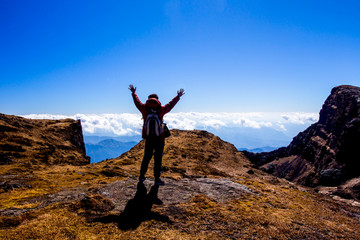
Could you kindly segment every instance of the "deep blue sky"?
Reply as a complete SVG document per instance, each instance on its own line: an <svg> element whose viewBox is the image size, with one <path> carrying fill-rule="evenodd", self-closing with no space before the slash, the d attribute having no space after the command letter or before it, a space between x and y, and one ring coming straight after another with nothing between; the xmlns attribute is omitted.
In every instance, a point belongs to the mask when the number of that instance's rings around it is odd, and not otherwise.
<svg viewBox="0 0 360 240"><path fill-rule="evenodd" d="M291 111L318 112L332 87L343 84L360 85L360 1L266 1L247 0L239 1L211 0L195 1L35 1L0 0L0 112L10 114L50 113L54 114L138 112L132 103L128 86L131 82L137 87L140 97L143 101L149 93L156 92L164 104L176 95L176 90L183 87L187 93L176 107L174 112L216 112Z"/></svg>

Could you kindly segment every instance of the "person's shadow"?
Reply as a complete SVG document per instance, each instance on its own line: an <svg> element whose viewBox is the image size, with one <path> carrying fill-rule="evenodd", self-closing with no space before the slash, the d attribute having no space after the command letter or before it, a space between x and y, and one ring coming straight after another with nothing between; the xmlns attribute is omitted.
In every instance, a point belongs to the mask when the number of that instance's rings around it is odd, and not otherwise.
<svg viewBox="0 0 360 240"><path fill-rule="evenodd" d="M168 216L162 215L158 213L151 211L153 205L156 204L160 205L163 202L157 197L159 186L154 184L148 194L145 186L141 181L137 185L137 190L134 198L130 199L125 207L124 211L119 215L110 215L94 219L95 222L110 223L115 221L118 225L119 229L125 230L132 229L136 229L142 222L153 219L158 221L172 223Z"/></svg>

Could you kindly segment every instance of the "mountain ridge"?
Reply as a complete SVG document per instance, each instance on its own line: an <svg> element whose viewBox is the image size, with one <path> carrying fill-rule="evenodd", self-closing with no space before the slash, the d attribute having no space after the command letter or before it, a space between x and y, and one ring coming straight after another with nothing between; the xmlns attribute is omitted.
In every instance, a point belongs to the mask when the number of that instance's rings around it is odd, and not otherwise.
<svg viewBox="0 0 360 240"><path fill-rule="evenodd" d="M354 202L341 202L315 192L312 189L300 186L253 168L249 160L231 144L206 131L189 131L171 130L172 136L166 140L163 162L163 179L167 184L159 189L153 183L151 167L148 172L148 178L143 185L137 182L139 169L144 149L144 140L120 157L82 166L66 165L54 165L32 162L26 164L20 162L3 165L0 169L0 238L7 239L54 239L120 239L172 239L176 238L191 239L239 239L246 238L311 239L339 238L356 239L360 237L359 225L360 207Z"/></svg>
<svg viewBox="0 0 360 240"><path fill-rule="evenodd" d="M319 113L320 117L318 122L313 124L308 128L294 137L292 142L286 147L280 148L268 153L256 153L244 152L254 164L268 172L295 182L301 184L314 187L322 185L329 186L339 186L338 193L342 191L343 184L353 179L352 186L347 185L347 190L349 193L349 187L353 189L352 193L346 195L360 200L360 195L359 191L360 185L359 173L360 165L360 152L358 148L360 145L360 88L355 86L343 85L334 88L324 103L322 108Z"/></svg>

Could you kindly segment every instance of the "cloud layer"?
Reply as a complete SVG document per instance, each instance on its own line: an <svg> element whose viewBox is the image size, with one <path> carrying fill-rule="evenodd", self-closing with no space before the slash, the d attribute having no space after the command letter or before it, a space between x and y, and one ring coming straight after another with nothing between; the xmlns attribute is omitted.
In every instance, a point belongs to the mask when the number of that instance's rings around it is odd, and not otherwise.
<svg viewBox="0 0 360 240"><path fill-rule="evenodd" d="M219 130L227 128L247 128L254 129L271 128L277 131L285 133L296 125L300 128L310 125L318 120L318 113L304 113L300 112L278 113L253 112L247 113L205 113L189 112L187 113L170 113L165 115L164 120L168 125L172 129L192 130L196 129L205 130ZM35 114L25 115L22 117L37 119L63 119L67 118L76 119L81 119L83 130L85 135L119 136L129 136L140 135L142 124L141 114L121 113L123 114L77 114L72 116L45 114Z"/></svg>

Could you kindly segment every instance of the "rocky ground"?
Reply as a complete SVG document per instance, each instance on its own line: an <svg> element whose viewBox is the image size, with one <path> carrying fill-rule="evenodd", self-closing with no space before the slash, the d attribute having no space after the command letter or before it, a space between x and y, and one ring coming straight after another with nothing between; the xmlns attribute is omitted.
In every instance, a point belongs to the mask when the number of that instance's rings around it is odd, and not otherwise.
<svg viewBox="0 0 360 240"><path fill-rule="evenodd" d="M244 155L236 150L234 146L209 133L202 131L183 131L175 130L167 141L164 157L163 179L167 185L159 187L153 186L152 169L149 169L148 178L142 185L137 182L138 172L143 152L143 142L118 158L82 166L30 164L18 163L3 165L0 170L2 186L0 196L0 239L245 239L249 238L258 239L334 239L338 238L360 239L360 207L356 201L341 201L317 192L313 189L301 186L254 169Z"/></svg>

